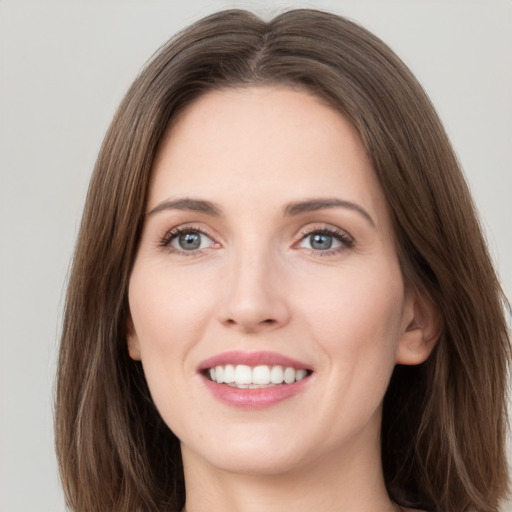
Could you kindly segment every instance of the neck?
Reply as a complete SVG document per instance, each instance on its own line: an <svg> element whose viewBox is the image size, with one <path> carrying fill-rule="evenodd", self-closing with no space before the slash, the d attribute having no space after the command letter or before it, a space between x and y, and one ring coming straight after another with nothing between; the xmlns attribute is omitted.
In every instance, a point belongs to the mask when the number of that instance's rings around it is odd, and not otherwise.
<svg viewBox="0 0 512 512"><path fill-rule="evenodd" d="M268 474L242 474L227 471L214 467L186 448L182 446L187 496L186 512L217 512L229 510L235 512L282 512L282 510L292 510L299 512L318 510L329 512L349 511L354 512L395 512L399 510L390 500L387 494L381 468L379 443L376 443L375 450L360 450L356 448L345 452L344 460L340 460L339 453L324 456L308 465L291 471Z"/></svg>

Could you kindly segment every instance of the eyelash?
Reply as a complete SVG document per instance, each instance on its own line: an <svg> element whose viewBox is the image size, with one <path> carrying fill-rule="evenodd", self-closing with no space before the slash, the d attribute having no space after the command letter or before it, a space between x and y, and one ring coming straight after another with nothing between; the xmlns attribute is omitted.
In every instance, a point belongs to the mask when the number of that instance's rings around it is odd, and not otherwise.
<svg viewBox="0 0 512 512"><path fill-rule="evenodd" d="M328 235L340 242L340 246L332 249L320 250L309 249L310 252L322 257L334 255L349 249L353 248L355 244L354 239L345 232L335 228L325 226L320 228L316 227L308 229L302 232L300 240L295 245L302 242L312 235Z"/></svg>
<svg viewBox="0 0 512 512"><path fill-rule="evenodd" d="M166 234L162 239L159 245L162 247L167 248L170 253L174 253L183 254L188 256L192 256L200 253L205 249L199 249L187 251L177 249L171 246L173 240L178 237L182 234L193 233L198 233L207 237L213 240L211 236L202 229L197 227L191 226L185 226L183 227L178 227L174 228L166 233Z"/></svg>
<svg viewBox="0 0 512 512"><path fill-rule="evenodd" d="M303 231L299 240L294 243L294 247L302 242L312 235L325 235L330 236L337 240L341 245L333 249L321 250L307 249L312 253L319 256L330 256L354 247L354 239L345 232L338 229L324 226L320 228L316 227ZM204 249L197 249L188 251L177 249L171 246L172 241L182 234L191 233L198 233L207 237L213 240L211 236L201 228L190 226L177 227L167 232L158 245L161 247L167 248L170 253L176 253L188 256L194 256L204 251Z"/></svg>

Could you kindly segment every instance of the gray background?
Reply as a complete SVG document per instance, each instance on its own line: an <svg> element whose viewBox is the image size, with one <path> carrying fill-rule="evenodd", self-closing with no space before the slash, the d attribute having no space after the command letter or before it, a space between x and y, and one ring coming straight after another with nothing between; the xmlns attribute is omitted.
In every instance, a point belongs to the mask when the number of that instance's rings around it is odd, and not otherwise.
<svg viewBox="0 0 512 512"><path fill-rule="evenodd" d="M512 296L512 122L512 2L508 0L381 0L296 2L282 1L239 2L196 0L174 2L148 0L100 1L0 1L0 461L0 512L57 512L65 509L53 449L53 412L52 399L56 357L66 279L88 181L103 135L124 92L148 57L176 31L207 13L229 7L245 7L269 16L294 5L328 9L357 20L385 40L415 72L436 105L467 174L507 296Z"/></svg>

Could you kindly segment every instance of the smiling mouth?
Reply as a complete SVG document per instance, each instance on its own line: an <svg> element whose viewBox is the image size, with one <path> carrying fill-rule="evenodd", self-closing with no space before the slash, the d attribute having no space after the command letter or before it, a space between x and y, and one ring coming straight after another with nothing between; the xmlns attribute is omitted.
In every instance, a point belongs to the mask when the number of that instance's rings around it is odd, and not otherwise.
<svg viewBox="0 0 512 512"><path fill-rule="evenodd" d="M310 376L313 371L306 369L297 369L290 367L279 365L266 365L250 366L241 364L237 365L228 364L224 365L219 365L207 369L202 372L207 379L218 384L224 384L228 386L240 389L259 389L292 384L302 380Z"/></svg>

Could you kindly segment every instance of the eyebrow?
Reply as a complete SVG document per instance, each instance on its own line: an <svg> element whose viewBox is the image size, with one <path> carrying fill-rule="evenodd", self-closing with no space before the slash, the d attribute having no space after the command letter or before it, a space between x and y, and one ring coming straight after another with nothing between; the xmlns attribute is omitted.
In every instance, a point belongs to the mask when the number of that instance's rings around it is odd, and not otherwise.
<svg viewBox="0 0 512 512"><path fill-rule="evenodd" d="M160 203L147 214L150 215L166 210L180 210L198 212L214 216L221 216L221 211L220 207L210 201L188 198L181 198L174 200L165 200Z"/></svg>
<svg viewBox="0 0 512 512"><path fill-rule="evenodd" d="M375 223L371 216L366 210L356 203L338 198L314 198L306 200L291 202L284 207L283 212L284 216L297 216L306 213L314 212L319 210L335 208L345 208L356 212L366 219L371 226L375 228ZM167 210L179 210L197 212L217 217L221 216L221 207L211 201L189 198L180 198L175 200L168 199L163 201L150 211L147 215L152 215L159 212Z"/></svg>
<svg viewBox="0 0 512 512"><path fill-rule="evenodd" d="M356 203L338 198L315 198L307 200L294 202L289 203L284 209L284 215L294 216L325 209L336 208L340 207L355 211L365 218L372 227L376 226L374 221L370 214L366 210Z"/></svg>

